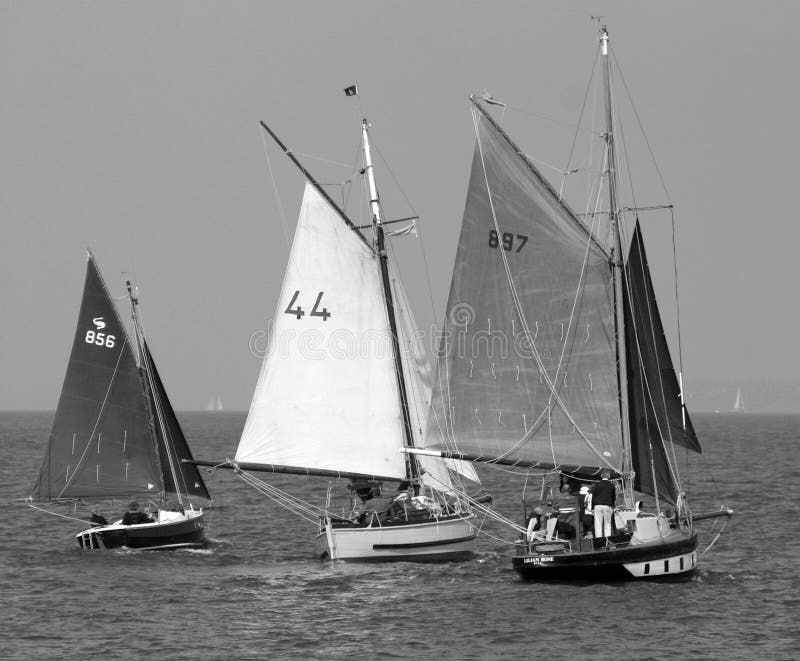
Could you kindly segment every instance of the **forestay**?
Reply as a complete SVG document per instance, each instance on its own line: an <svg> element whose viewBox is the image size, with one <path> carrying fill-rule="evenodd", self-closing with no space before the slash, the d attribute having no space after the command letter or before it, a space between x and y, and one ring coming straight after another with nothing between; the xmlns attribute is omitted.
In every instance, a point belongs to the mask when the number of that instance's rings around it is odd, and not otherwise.
<svg viewBox="0 0 800 661"><path fill-rule="evenodd" d="M265 358L235 459L241 462L341 471L406 479L405 460L399 449L404 445L404 432L388 320L375 252L344 221L312 185L306 184L298 223Z"/></svg>
<svg viewBox="0 0 800 661"><path fill-rule="evenodd" d="M607 466L622 471L623 459L616 359L612 274L607 255L544 179L476 101L476 143L441 346L440 372L434 393L426 445L437 449L532 462L569 470Z"/></svg>

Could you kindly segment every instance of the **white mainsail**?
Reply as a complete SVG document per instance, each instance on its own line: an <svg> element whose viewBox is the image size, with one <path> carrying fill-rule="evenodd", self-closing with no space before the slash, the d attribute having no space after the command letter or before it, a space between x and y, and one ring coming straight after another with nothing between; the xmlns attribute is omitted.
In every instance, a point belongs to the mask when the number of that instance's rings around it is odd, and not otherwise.
<svg viewBox="0 0 800 661"><path fill-rule="evenodd" d="M265 359L235 459L242 462L340 471L405 479L405 456L399 451L404 444L404 429L391 343L391 334L379 275L378 256L340 217L322 195L307 182L291 252Z"/></svg>

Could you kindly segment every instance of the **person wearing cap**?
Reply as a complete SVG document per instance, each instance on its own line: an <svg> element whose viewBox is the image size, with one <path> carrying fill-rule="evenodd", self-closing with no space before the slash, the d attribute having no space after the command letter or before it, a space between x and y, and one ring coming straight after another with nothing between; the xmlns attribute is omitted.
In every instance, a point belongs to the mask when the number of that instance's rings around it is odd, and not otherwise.
<svg viewBox="0 0 800 661"><path fill-rule="evenodd" d="M123 516L122 521L122 525L133 525L145 523L153 523L152 519L145 513L140 511L137 501L133 501L129 504L128 509Z"/></svg>
<svg viewBox="0 0 800 661"><path fill-rule="evenodd" d="M594 514L594 536L596 540L602 537L610 537L612 533L612 519L616 496L614 484L610 480L610 471L604 468L601 472L601 480L595 483L591 489L591 501Z"/></svg>

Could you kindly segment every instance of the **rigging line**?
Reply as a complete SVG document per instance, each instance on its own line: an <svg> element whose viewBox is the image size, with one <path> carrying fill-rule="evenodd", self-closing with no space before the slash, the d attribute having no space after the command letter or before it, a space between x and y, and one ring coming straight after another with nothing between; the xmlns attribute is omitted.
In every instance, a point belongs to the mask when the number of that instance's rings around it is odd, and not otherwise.
<svg viewBox="0 0 800 661"><path fill-rule="evenodd" d="M300 498L282 490L269 483L258 478L243 469L235 472L243 481L270 498L274 501L302 516L301 513L307 516L314 516L314 519L306 519L311 521L317 524L319 513L328 513L324 508L320 508L309 503ZM287 505L291 502L291 506Z"/></svg>
<svg viewBox="0 0 800 661"><path fill-rule="evenodd" d="M569 175L578 172L578 169L571 169L563 170L563 169L545 162L541 160L536 158L525 152L521 152L525 157L537 163L555 171L562 175L565 179ZM561 198L560 193L559 195L559 201Z"/></svg>
<svg viewBox="0 0 800 661"><path fill-rule="evenodd" d="M118 372L120 362L126 346L128 346L128 338L126 333L124 340L115 365L103 400L99 410L91 433L80 457L75 466L75 468L56 498L61 498L72 483L77 475L88 452L107 402L116 377Z"/></svg>
<svg viewBox="0 0 800 661"><path fill-rule="evenodd" d="M599 49L597 49L582 104L579 114L578 123L578 129L582 122L584 113L592 86L599 57ZM577 129L574 134L572 144L568 156L565 172L569 172L571 163L579 132ZM562 183L559 192L559 200L561 200L566 181L566 173L562 179Z"/></svg>
<svg viewBox="0 0 800 661"><path fill-rule="evenodd" d="M150 360L149 348L144 352L143 347L147 347L141 325L137 317L135 323L137 334L137 339L145 365L145 371L150 389L151 396L155 406L157 420L164 442L164 447L179 504L184 508L181 486L188 499L190 494L183 471L176 465L178 457L174 442L167 429L164 405L156 387L153 361ZM162 483L162 487L166 491L165 487Z"/></svg>
<svg viewBox="0 0 800 661"><path fill-rule="evenodd" d="M273 170L270 156L265 134L263 130L259 131L266 159L268 172L273 189L284 236L287 247L291 248L291 239L284 208L277 185L276 178Z"/></svg>
<svg viewBox="0 0 800 661"><path fill-rule="evenodd" d="M585 129L572 122L564 122L545 115L538 114L518 106L505 104L505 108L512 110L526 116L535 117L564 127L575 128L577 132L592 133L589 129ZM594 135L598 136L601 134L596 134Z"/></svg>
<svg viewBox="0 0 800 661"><path fill-rule="evenodd" d="M559 382L561 370L566 352L566 349L571 332L579 300L582 296L585 285L585 278L587 272L592 239L597 221L597 216L593 217L589 235L587 242L581 271L575 294L566 332L561 349L561 353L556 369L555 383ZM552 446L552 434L550 439L555 465L555 450ZM573 346L576 338L574 333L571 341ZM550 398L548 404L548 409L552 399ZM570 358L572 354L570 351Z"/></svg>
<svg viewBox="0 0 800 661"><path fill-rule="evenodd" d="M602 454L594 446L582 431L574 419L560 396L556 391L556 386L545 369L544 364L538 351L532 341L531 348L537 365L552 394L552 398L556 401L567 418L573 425L575 429L588 446L604 464L614 469ZM532 337L513 278L505 251L498 243L498 249L501 257L513 302L521 324L527 337ZM473 121L477 139L477 144L482 166L489 204L495 229L499 234L501 233L494 206L494 201L489 184L478 127L479 118L473 109ZM520 445L532 437L529 432L520 439ZM501 454L498 458L504 458L513 450L509 450ZM592 240L591 233L587 231L588 237Z"/></svg>
<svg viewBox="0 0 800 661"><path fill-rule="evenodd" d="M647 146L654 166L658 174L662 187L669 202L671 203L671 197L667 188L665 182L646 133L630 92L620 66L616 58L614 51L612 49L611 55L617 71L625 89L628 99L644 139Z"/></svg>
<svg viewBox="0 0 800 661"><path fill-rule="evenodd" d="M189 491L184 478L183 471L176 467L178 457L173 440L167 430L164 406L156 387L154 366L149 356L149 351L144 350L147 346L142 325L136 306L138 302L132 301L132 316L137 345L146 376L152 402L155 408L155 415L164 443L164 450L168 461L169 467L179 504L184 507L180 486L189 497ZM161 477L162 498L166 498L166 486L163 479L163 468L161 461L160 452L156 452L159 465L162 473Z"/></svg>
<svg viewBox="0 0 800 661"><path fill-rule="evenodd" d="M682 488L678 471L678 464L674 441L672 437L672 426L669 422L669 416L663 379L659 379L657 386L659 390L661 402L661 410L665 418L667 435L665 435L658 420L657 410L653 398L653 392L643 373L643 388L647 387L647 392L642 393L650 403L656 416L660 440L665 452L669 468L678 491ZM638 206L634 187L627 143L622 125L618 119L617 126L621 138L628 182L634 208ZM653 307L648 293L646 300L651 339L655 348L655 329L653 321L654 315ZM630 275L623 269L625 278L629 288L628 296L630 309L634 310L630 290ZM641 358L641 348L639 344L638 332L634 322L634 332L637 344L637 350ZM659 374L661 373L660 359L656 350L655 355L656 366ZM641 224L639 224L640 238L643 245L643 237ZM615 68L622 79L622 74L618 64ZM644 282L644 263L641 264L642 276ZM662 185L668 200L669 196L662 180ZM651 446L651 464L654 459ZM647 442L651 442L649 434ZM654 314L658 315L657 307ZM643 365L640 371L644 372ZM655 473L653 479L655 485ZM638 214L636 218L638 223Z"/></svg>
<svg viewBox="0 0 800 661"><path fill-rule="evenodd" d="M56 512L52 512L44 508L36 506L32 503L26 503L27 506L38 511L45 513L49 515L55 516L66 519L79 522L86 525L94 525L92 522L58 513Z"/></svg>
<svg viewBox="0 0 800 661"><path fill-rule="evenodd" d="M677 325L679 369L681 376L680 389L681 387L681 405L685 412L683 389L683 362L680 318L678 276L676 238L676 225L674 215L674 209L670 208L672 235L673 259L673 263L675 291L676 325Z"/></svg>
<svg viewBox="0 0 800 661"><path fill-rule="evenodd" d="M302 157L320 161L329 164L340 166L344 168L352 168L352 164L347 164L343 163L323 157L312 154L300 152L293 149L294 154ZM333 184L326 184L329 185L335 185ZM326 185L325 183L320 185Z"/></svg>
<svg viewBox="0 0 800 661"><path fill-rule="evenodd" d="M388 162L383 156L381 151L373 139L370 144L375 150L384 166L389 173L394 183L414 215L418 217L419 215L411 201L400 184L399 180L395 175Z"/></svg>

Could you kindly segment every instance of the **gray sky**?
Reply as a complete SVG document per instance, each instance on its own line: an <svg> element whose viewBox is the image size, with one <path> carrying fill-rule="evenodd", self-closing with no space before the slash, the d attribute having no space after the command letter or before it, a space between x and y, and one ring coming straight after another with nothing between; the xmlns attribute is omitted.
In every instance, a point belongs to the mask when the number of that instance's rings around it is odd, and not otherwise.
<svg viewBox="0 0 800 661"><path fill-rule="evenodd" d="M145 329L174 405L179 409L202 409L210 397L220 395L227 408L247 409L260 365L247 343L273 313L288 251L258 120L265 119L294 150L350 164L358 147L360 111L371 118L376 145L403 190L384 199L390 217L420 213L437 311L445 306L474 140L467 95L485 88L513 106L569 124L575 123L594 57L597 34L589 14L605 15L616 53L677 211L684 365L687 377L795 379L800 365L796 344L800 318L795 259L800 233L789 194L797 187L799 140L796 37L800 4L792 2L354 2L1 2L0 11L0 183L3 232L0 238L0 409L52 408L56 405L73 336L85 266L85 247L90 245L115 296L124 294L124 270L132 274L140 288ZM574 130L530 115L508 128L527 153L563 166ZM412 265L408 292L423 325L434 319L426 287ZM287 176L277 182L290 233L296 220L299 185ZM656 275L671 274L671 242L660 240L648 246ZM360 99L345 99L341 89L357 80ZM387 190L392 179L381 162L376 175ZM270 144L269 161L277 168L280 157Z"/></svg>

